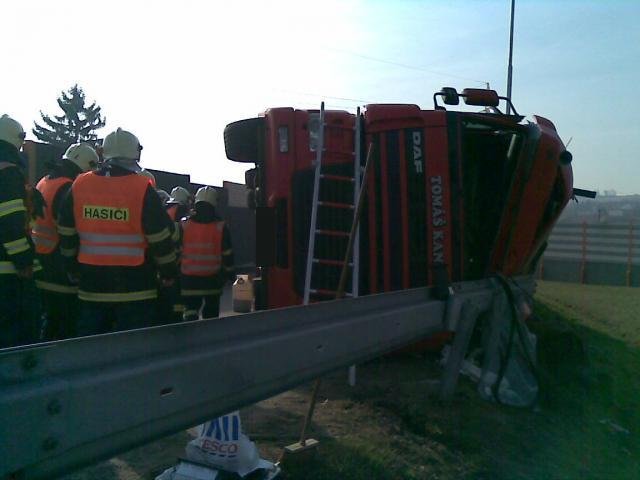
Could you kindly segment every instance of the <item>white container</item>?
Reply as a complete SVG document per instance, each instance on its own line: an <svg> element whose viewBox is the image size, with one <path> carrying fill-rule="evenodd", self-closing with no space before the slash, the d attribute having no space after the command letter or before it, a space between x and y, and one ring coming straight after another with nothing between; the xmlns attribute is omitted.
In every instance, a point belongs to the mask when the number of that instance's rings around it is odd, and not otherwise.
<svg viewBox="0 0 640 480"><path fill-rule="evenodd" d="M254 294L253 281L251 275L237 275L236 281L234 283L232 288L233 310L238 313L246 313L252 310L254 299Z"/></svg>

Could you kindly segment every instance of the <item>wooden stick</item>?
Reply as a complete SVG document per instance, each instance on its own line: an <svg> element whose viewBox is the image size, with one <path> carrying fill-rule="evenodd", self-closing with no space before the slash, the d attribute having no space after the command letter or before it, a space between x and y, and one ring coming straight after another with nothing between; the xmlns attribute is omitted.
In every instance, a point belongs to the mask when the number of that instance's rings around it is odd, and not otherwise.
<svg viewBox="0 0 640 480"><path fill-rule="evenodd" d="M349 259L352 253L355 236L358 227L366 193L366 184L373 147L373 143L370 143L368 149L366 161L361 184L360 182L361 188L359 194L353 221L350 233L346 252L336 295L336 299L340 299L344 296L344 292L347 280Z"/></svg>
<svg viewBox="0 0 640 480"><path fill-rule="evenodd" d="M366 192L366 182L368 174L373 146L370 142L369 146L359 194L353 221L350 232L349 239L336 295L336 299L343 298L346 285L348 270L349 258L352 252L356 232L359 222ZM321 382L320 377L315 381L309 406L303 425L300 437L300 444L305 447L306 441L306 434L313 415Z"/></svg>

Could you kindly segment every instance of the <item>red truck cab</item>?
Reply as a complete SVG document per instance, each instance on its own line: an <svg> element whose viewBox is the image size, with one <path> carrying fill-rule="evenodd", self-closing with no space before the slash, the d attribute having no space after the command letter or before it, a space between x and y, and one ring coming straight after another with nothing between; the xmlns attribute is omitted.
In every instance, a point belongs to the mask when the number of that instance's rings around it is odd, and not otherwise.
<svg viewBox="0 0 640 480"><path fill-rule="evenodd" d="M459 94L450 88L434 95L434 110L425 110L410 104L368 104L361 117L360 142L355 142L356 115L345 111L325 111L323 171L339 176L354 175L354 148L360 144L362 165L370 145L373 165L366 186L366 203L360 226L359 295L433 285L443 270L450 281L472 280L498 273L514 275L532 272L555 221L573 194L571 158L550 120L535 116L526 122L523 116L502 114L497 108L501 98L492 90L467 89ZM247 185L252 191L256 213L257 266L262 267L262 280L257 286L257 307L274 308L302 303L320 111L273 108L256 118L230 123L225 130L225 145L228 159L256 164L247 174ZM353 202L353 184L339 183L325 189L325 202ZM324 218L319 210L319 223L325 222L325 228L349 229L353 211ZM340 268L320 265L319 279L335 291ZM448 111L437 103L441 96L447 105L456 105L462 97L468 105L486 107L482 112ZM329 259L333 252L343 252L345 239L334 238L317 245Z"/></svg>

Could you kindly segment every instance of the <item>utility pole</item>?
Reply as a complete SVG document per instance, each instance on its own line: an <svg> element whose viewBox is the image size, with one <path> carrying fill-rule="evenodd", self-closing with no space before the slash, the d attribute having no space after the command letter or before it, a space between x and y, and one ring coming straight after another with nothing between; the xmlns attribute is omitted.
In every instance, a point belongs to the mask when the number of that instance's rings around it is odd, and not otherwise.
<svg viewBox="0 0 640 480"><path fill-rule="evenodd" d="M508 67L507 88L507 97L511 102L512 90L512 79L513 67L512 63L513 51L514 21L515 0L511 0L511 7L510 28L509 51ZM509 114L511 113L511 107L510 102L507 102L506 113Z"/></svg>

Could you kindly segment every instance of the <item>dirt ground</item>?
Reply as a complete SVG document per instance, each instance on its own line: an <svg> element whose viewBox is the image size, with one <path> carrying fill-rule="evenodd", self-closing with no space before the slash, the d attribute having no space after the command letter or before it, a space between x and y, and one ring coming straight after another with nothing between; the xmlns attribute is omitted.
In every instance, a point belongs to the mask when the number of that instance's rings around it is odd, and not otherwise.
<svg viewBox="0 0 640 480"><path fill-rule="evenodd" d="M325 442L329 441L333 444L353 437L356 433L359 438L376 438L395 443L396 447L411 454L411 459L422 458L426 461L451 462L451 456L435 442L431 442L405 431L402 419L384 406L389 402L393 402L394 386L406 381L425 388L425 402L438 372L435 359L429 360L416 358L401 360L388 359L358 367L358 382L355 387L348 386L346 369L325 377L322 384L310 434L321 442L320 455ZM257 444L263 458L274 461L279 458L283 446L297 441L311 393L311 385L305 385L241 410L243 429ZM65 480L133 480L150 479L175 463L178 456L182 455L187 442L195 436L195 428L128 452L118 457L68 476ZM421 364L422 376L414 381L404 379L405 375L396 370L409 366L407 362ZM465 470L461 465L452 465L452 470Z"/></svg>

